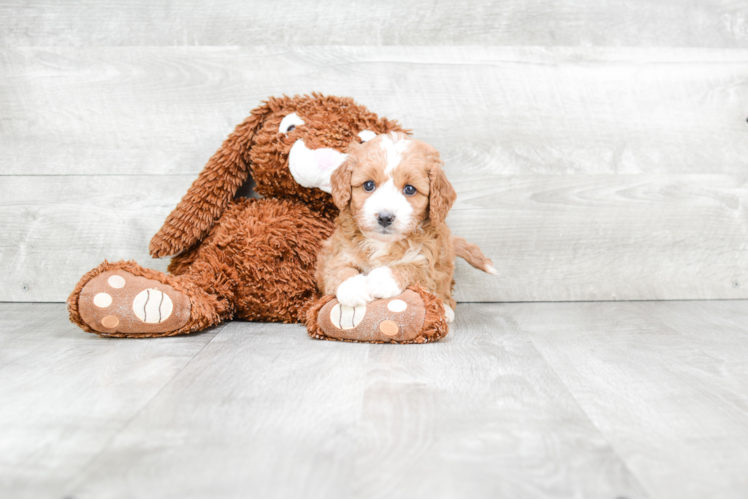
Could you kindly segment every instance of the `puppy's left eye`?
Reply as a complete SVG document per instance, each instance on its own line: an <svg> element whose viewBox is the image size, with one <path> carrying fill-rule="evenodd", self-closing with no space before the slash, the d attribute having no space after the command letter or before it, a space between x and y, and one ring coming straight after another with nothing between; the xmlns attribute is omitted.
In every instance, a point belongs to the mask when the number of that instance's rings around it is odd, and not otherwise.
<svg viewBox="0 0 748 500"><path fill-rule="evenodd" d="M403 190L403 193L408 196L410 196L414 195L417 191L415 187L411 185L406 185Z"/></svg>

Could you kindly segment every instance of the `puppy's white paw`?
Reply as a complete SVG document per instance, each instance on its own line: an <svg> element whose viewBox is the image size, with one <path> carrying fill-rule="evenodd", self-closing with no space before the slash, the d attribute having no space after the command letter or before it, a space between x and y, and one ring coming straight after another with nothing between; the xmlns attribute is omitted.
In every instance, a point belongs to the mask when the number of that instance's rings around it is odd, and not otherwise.
<svg viewBox="0 0 748 500"><path fill-rule="evenodd" d="M367 279L368 291L372 298L380 298L385 299L394 297L399 295L405 290L397 284L389 267L385 266L374 269L368 274Z"/></svg>
<svg viewBox="0 0 748 500"><path fill-rule="evenodd" d="M372 296L369 294L367 280L365 276L359 274L348 279L338 286L336 293L336 297L339 303L344 306L354 307L364 305L372 300Z"/></svg>
<svg viewBox="0 0 748 500"><path fill-rule="evenodd" d="M445 315L448 323L450 323L454 322L455 316L454 310L449 306L445 304L444 303Z"/></svg>

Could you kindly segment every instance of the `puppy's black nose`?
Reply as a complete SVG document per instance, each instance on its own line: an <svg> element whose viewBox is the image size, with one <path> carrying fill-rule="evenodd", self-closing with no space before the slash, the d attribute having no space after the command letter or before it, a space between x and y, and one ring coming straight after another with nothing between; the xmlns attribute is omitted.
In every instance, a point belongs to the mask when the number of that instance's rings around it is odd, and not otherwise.
<svg viewBox="0 0 748 500"><path fill-rule="evenodd" d="M378 223L383 227L387 227L392 224L395 218L395 215L388 212L382 212L377 215L377 217Z"/></svg>

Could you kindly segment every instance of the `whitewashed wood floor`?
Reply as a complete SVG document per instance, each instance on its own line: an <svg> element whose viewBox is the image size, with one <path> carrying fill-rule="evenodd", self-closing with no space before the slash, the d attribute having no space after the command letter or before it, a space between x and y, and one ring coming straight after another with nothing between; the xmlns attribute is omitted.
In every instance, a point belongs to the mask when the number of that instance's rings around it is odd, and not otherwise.
<svg viewBox="0 0 748 500"><path fill-rule="evenodd" d="M748 301L725 301L472 304L459 304L453 334L438 344L422 346L360 345L309 340L301 326L234 322L197 335L164 339L100 339L69 324L62 304L0 304L0 495L7 497L198 497L202 496L379 497L585 496L604 497L746 497L748 488Z"/></svg>

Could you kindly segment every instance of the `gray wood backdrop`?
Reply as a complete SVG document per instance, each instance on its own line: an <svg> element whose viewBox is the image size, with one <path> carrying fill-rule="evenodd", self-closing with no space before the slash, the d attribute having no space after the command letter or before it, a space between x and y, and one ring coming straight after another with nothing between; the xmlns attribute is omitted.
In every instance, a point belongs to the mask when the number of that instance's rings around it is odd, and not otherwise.
<svg viewBox="0 0 748 500"><path fill-rule="evenodd" d="M223 139L262 99L272 95L319 92L351 96L382 115L396 119L441 150L459 198L448 220L453 231L479 244L495 262L500 276L490 277L459 263L456 278L459 301L494 301L748 298L748 217L748 5L745 0L662 1L618 0L427 2L371 1L286 2L80 1L3 1L0 7L0 301L63 301L82 274L104 259L134 258L144 266L165 270L168 261L148 258L148 241Z"/></svg>

